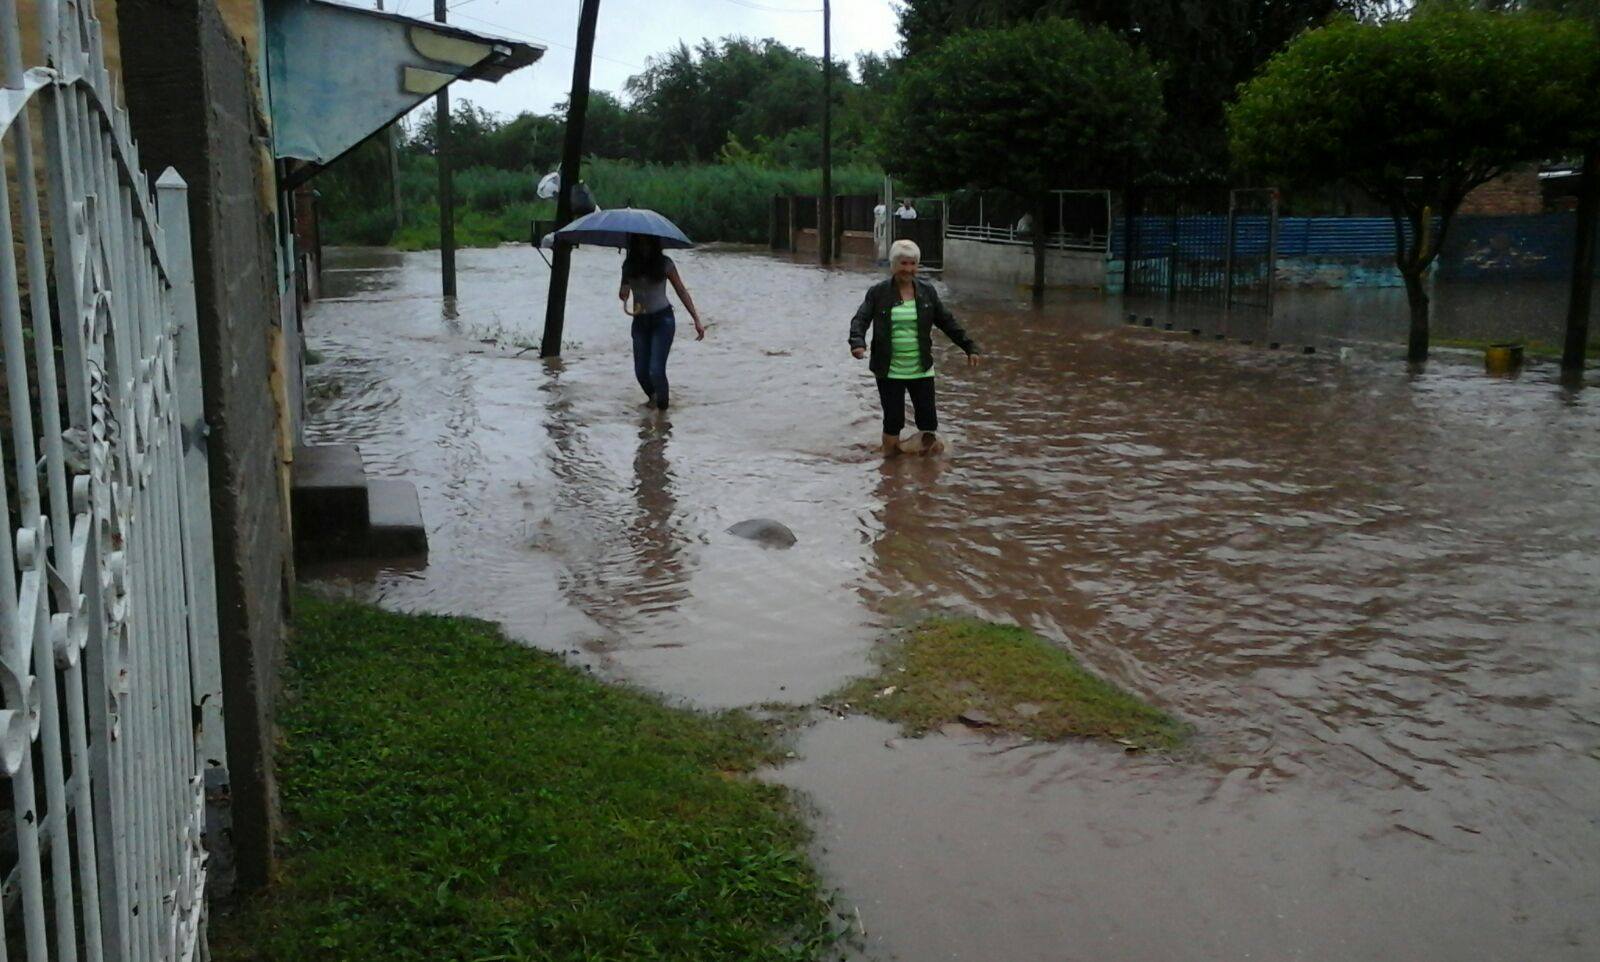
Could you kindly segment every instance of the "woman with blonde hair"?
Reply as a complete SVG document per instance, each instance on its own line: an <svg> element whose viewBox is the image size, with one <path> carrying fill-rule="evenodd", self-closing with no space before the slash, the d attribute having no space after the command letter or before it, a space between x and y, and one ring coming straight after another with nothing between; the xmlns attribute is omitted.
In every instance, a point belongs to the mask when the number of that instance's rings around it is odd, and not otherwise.
<svg viewBox="0 0 1600 962"><path fill-rule="evenodd" d="M979 348L945 305L932 285L917 276L921 250L910 240L900 239L890 246L891 277L869 288L850 324L849 345L856 360L868 356L867 333L871 329L869 370L875 375L883 412L883 453L896 454L901 448L899 434L903 430L905 394L910 393L920 438L917 449L928 452L939 446L931 330L935 325L966 353L969 366L978 364Z"/></svg>

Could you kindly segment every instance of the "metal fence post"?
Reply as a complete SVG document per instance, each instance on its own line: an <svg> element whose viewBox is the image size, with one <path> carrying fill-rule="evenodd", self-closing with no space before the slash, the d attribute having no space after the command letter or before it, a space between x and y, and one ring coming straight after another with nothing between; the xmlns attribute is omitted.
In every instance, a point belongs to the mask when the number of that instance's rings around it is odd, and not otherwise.
<svg viewBox="0 0 1600 962"><path fill-rule="evenodd" d="M1225 310L1231 309L1233 302L1236 244L1236 191L1229 191L1229 203L1225 227L1225 266L1223 306Z"/></svg>
<svg viewBox="0 0 1600 962"><path fill-rule="evenodd" d="M184 503L180 518L186 550L185 573L190 622L189 654L191 663L193 703L200 713L197 745L207 771L220 767L225 774L226 764L214 563L211 529L207 439L210 429L205 419L189 218L187 184L173 168L166 169L157 181L158 212L163 226L172 278L172 320L175 342L174 383L181 433L183 464L180 489Z"/></svg>
<svg viewBox="0 0 1600 962"><path fill-rule="evenodd" d="M1270 194L1269 228L1268 247L1266 262L1266 314L1270 322L1275 307L1276 266L1278 242L1280 198L1279 191L1274 187Z"/></svg>
<svg viewBox="0 0 1600 962"><path fill-rule="evenodd" d="M1171 302L1175 301L1178 293L1178 275L1179 243L1176 237L1177 225L1175 217L1172 222L1173 238L1170 242L1167 263L1167 300Z"/></svg>

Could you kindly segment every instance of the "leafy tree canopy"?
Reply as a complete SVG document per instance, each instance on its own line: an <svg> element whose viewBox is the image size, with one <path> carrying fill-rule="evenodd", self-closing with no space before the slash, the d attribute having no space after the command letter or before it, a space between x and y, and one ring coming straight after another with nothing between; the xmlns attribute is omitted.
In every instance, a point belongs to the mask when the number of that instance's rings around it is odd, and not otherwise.
<svg viewBox="0 0 1600 962"><path fill-rule="evenodd" d="M649 60L645 70L627 81L638 151L648 159L660 162L703 162L715 160L731 139L760 154L762 144L782 145L795 135L820 145L822 61L775 41L726 38L720 41L705 41L692 50L685 44ZM865 133L882 110L890 71L888 60L867 54L856 61L862 82L854 81L846 63L834 65L833 105L836 154L847 161L865 146ZM805 161L815 163L821 146ZM792 149L777 146L778 153L792 153Z"/></svg>
<svg viewBox="0 0 1600 962"><path fill-rule="evenodd" d="M1396 264L1406 284L1411 320L1408 356L1414 363L1428 356L1429 300L1422 278L1440 249L1455 212L1470 191L1515 165L1548 157L1594 139L1597 125L1594 93L1600 50L1590 27L1581 21L1530 14L1504 14L1443 2L1421 5L1411 17L1371 25L1344 18L1298 37L1243 88L1228 117L1233 150L1242 164L1286 184L1353 183L1389 207L1395 220Z"/></svg>
<svg viewBox="0 0 1600 962"><path fill-rule="evenodd" d="M725 38L690 48L683 44L647 61L646 69L628 80L625 100L605 91L591 91L585 125L585 153L590 156L656 163L713 163L728 156L769 167L810 167L820 162L823 70L821 61L770 39ZM457 168L481 166L510 170L550 169L558 162L564 137L567 103L561 103L550 115L525 112L507 121L461 100L452 106L453 149ZM869 160L869 140L881 120L893 81L894 61L869 52L857 56L853 78L849 63L835 63L833 91L834 157L842 166ZM433 113L422 112L408 144L414 153L432 154L435 141Z"/></svg>
<svg viewBox="0 0 1600 962"><path fill-rule="evenodd" d="M1344 18L1305 34L1269 62L1257 78L1244 86L1228 117L1233 149L1241 164L1286 183L1312 184L1348 180L1388 204L1412 212L1429 205L1436 213L1454 209L1467 192L1513 165L1561 152L1590 118L1596 47L1592 33L1580 23L1530 15L1507 15L1442 6L1422 9L1412 18L1371 25Z"/></svg>
<svg viewBox="0 0 1600 962"><path fill-rule="evenodd" d="M939 47L904 62L901 80L892 101L884 150L885 167L930 190L986 185L1034 195L1060 186L1114 183L1151 151L1162 117L1159 71L1142 55L1109 31L1058 18L1023 26L970 31L954 36Z"/></svg>
<svg viewBox="0 0 1600 962"><path fill-rule="evenodd" d="M907 57L916 57L963 30L1029 23L1060 16L1109 29L1166 67L1162 95L1168 116L1157 170L1145 172L1145 179L1210 179L1222 177L1228 166L1227 144L1223 132L1223 110L1238 84L1249 79L1262 62L1298 33L1319 23L1336 10L1382 6L1369 0L907 0L901 10L900 31Z"/></svg>

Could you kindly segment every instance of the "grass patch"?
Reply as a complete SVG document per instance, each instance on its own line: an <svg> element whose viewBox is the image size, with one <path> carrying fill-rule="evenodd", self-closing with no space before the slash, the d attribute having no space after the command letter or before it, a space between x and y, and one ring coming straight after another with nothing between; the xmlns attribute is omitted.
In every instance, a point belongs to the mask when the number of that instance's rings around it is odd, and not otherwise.
<svg viewBox="0 0 1600 962"><path fill-rule="evenodd" d="M669 708L640 692L596 682L552 656L516 647L486 623L457 618L400 615L353 603L303 598L291 647L277 768L286 822L280 876L267 893L212 923L212 954L222 962L284 960L790 960L818 958L831 943L829 909L804 853L805 831L784 790L741 776L782 754L759 721L738 713L708 715Z"/></svg>
<svg viewBox="0 0 1600 962"><path fill-rule="evenodd" d="M1558 359L1563 355L1563 345L1537 340L1522 340L1514 338L1492 339L1450 338L1434 338L1431 342L1434 346L1475 350L1484 350L1493 344L1508 343L1519 343L1523 345L1524 357L1532 357ZM1591 341L1586 348L1585 353L1588 358L1600 358L1600 342Z"/></svg>
<svg viewBox="0 0 1600 962"><path fill-rule="evenodd" d="M1081 667L1070 654L1022 628L965 619L934 619L918 626L884 652L879 674L858 680L833 697L862 712L901 725L910 734L921 734L959 719L963 713L982 712L998 729L1045 740L1085 737L1105 738L1146 749L1173 749L1184 740L1185 725Z"/></svg>

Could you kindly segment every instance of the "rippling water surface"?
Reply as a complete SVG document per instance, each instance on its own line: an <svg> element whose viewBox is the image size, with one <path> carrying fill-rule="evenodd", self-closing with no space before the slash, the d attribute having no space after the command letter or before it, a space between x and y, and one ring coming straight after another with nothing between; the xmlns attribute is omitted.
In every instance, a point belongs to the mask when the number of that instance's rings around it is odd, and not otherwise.
<svg viewBox="0 0 1600 962"><path fill-rule="evenodd" d="M677 258L712 332L696 344L684 315L672 357L674 409L663 419L640 407L611 252L576 256L564 359L549 365L534 358L548 271L527 248L462 252L461 300L443 310L432 256L345 252L330 259L327 297L311 315L313 440L359 442L371 471L418 482L433 550L426 568L320 574L386 604L494 617L528 643L569 652L645 686L706 706L811 700L865 669L884 629L931 609L1024 623L1197 727L1200 758L1175 762L1128 757L1092 746L1047 747L946 738L903 743L876 721L826 720L803 736L799 761L775 774L816 799L822 861L860 915L868 955L920 959L1593 959L1600 937L1600 392L1562 388L1541 368L1507 381L1445 359L1412 376L1387 356L1311 357L1170 338L1117 325L1117 305L1069 298L1035 313L1006 292L950 291L952 303L987 353L975 370L941 347L940 412L953 450L944 459L880 459L872 379L844 348L844 326L871 277L726 250ZM750 516L780 519L800 537L791 551L768 551L724 532Z"/></svg>

